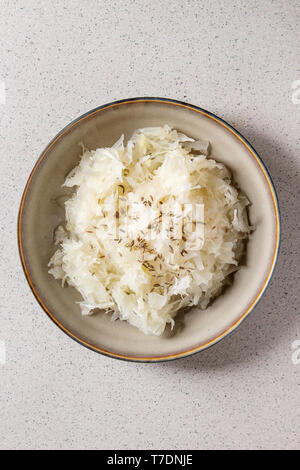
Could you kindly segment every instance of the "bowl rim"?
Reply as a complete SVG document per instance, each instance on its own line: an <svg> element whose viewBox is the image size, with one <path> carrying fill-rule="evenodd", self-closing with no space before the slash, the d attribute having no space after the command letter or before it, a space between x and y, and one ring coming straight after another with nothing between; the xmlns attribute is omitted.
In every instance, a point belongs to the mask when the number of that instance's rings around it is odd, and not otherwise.
<svg viewBox="0 0 300 470"><path fill-rule="evenodd" d="M253 310L261 299L270 282L276 266L279 253L281 238L281 229L280 212L278 198L271 176L262 159L245 137L231 125L224 120L213 113L198 106L181 101L169 98L144 96L146 97L136 97L114 101L97 107L83 114L66 125L49 143L40 155L33 168L26 183L21 200L18 215L17 229L19 253L23 270L28 283L35 297L44 311L48 316L61 330L78 343L96 352L109 357L132 362L160 362L173 360L190 356L206 349L216 344L234 331L246 318ZM175 354L170 354L163 356L143 357L120 354L105 350L82 339L63 325L47 307L41 299L34 286L26 262L23 248L22 233L22 227L23 211L28 190L33 177L38 169L40 164L47 156L50 149L77 124L85 119L106 109L121 106L125 104L143 103L144 102L154 102L170 104L176 106L186 108L201 114L211 119L229 131L244 145L258 164L261 171L268 185L272 197L273 207L276 223L276 237L274 250L271 264L268 272L255 298L250 305L240 316L237 320L226 329L210 340L197 346Z"/></svg>

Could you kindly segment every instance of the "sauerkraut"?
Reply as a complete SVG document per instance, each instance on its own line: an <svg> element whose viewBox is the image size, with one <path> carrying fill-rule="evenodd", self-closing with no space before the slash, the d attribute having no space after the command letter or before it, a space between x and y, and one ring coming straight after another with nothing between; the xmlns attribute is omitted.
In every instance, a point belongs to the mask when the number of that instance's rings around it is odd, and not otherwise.
<svg viewBox="0 0 300 470"><path fill-rule="evenodd" d="M161 127L137 129L125 145L123 136L110 148L84 149L80 162L68 175L63 186L74 189L74 193L65 203L65 223L56 229L55 242L58 246L49 263L49 273L76 289L83 298L79 304L83 315L90 315L100 309L112 314L112 319L125 320L146 334L161 335L169 322L173 328L175 315L181 308L197 306L204 310L211 300L220 293L230 274L237 269L245 240L250 230L247 215L248 198L232 183L230 172L224 165L209 157L210 143L203 141L196 141L165 125Z"/></svg>

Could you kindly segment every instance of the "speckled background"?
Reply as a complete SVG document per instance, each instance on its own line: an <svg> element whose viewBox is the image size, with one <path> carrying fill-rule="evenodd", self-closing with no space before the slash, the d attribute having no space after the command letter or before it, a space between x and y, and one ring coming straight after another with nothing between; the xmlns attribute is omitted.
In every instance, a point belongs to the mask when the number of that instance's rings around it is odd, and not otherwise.
<svg viewBox="0 0 300 470"><path fill-rule="evenodd" d="M215 449L244 448L295 449L300 447L300 356L291 346L300 337L299 272L299 208L300 168L299 145L300 95L291 86L300 87L299 51L300 9L298 0L252 1L182 0L60 1L0 0L0 111L1 115L0 128L0 227L1 233L0 340L6 347L6 363L0 365L0 448L5 449L84 449L93 448L116 449ZM235 333L211 349L190 358L163 364L139 364L116 361L89 351L67 337L47 318L33 297L22 272L17 249L16 224L19 203L26 180L40 152L52 137L72 119L98 105L117 99L144 95L167 96L202 106L227 120L251 141L268 166L279 194L283 228L282 248L275 275L263 299L253 313Z"/></svg>

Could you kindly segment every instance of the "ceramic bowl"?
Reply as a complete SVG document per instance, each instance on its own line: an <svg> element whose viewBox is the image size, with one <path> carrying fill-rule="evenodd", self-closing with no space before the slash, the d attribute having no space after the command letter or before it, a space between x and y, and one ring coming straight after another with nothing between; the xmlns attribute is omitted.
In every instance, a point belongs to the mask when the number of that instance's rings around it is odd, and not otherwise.
<svg viewBox="0 0 300 470"><path fill-rule="evenodd" d="M76 119L61 131L49 144L39 158L26 184L20 207L18 225L18 238L21 260L26 277L35 296L46 313L63 331L83 345L93 350L111 357L135 361L161 361L184 357L203 350L219 341L235 329L255 307L266 289L274 269L278 253L280 233L279 209L275 189L265 166L253 147L230 125L211 113L198 107L174 100L161 98L136 98L116 102L101 106ZM161 337L147 336L125 322L110 320L110 316L100 313L93 316L82 317L77 303L81 297L72 287L62 288L60 283L48 274L47 264L55 249L53 243L53 231L64 219L62 183L69 172L78 163L81 153L80 143L91 149L112 145L123 132L128 139L135 129L148 126L159 126L167 124L192 137L210 140L212 148L212 156L229 167L235 180L247 195L252 204L249 211L250 220L256 227L247 245L247 257L245 265L235 274L233 284L204 311L194 308L184 315L181 326L173 335L169 330Z"/></svg>

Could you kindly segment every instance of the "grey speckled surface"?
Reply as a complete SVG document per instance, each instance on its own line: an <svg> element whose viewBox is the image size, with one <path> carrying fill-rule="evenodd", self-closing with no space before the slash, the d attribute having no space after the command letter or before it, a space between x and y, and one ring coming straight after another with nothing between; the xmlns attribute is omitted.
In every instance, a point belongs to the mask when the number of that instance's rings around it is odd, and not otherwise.
<svg viewBox="0 0 300 470"><path fill-rule="evenodd" d="M300 365L292 362L292 343L300 338L299 271L299 203L300 173L299 143L300 105L292 102L292 83L300 79L299 58L299 2L295 0L234 1L154 0L150 3L142 0L100 1L0 1L0 39L1 43L0 82L5 83L6 99L0 94L0 131L1 147L0 194L1 265L0 340L5 342L7 353L6 365L0 365L0 448L63 448L149 449L220 448L300 448ZM283 227L282 249L276 273L263 299L255 311L236 332L213 348L188 359L162 364L138 364L121 362L97 355L72 341L50 322L31 294L20 266L16 241L16 218L21 195L29 173L43 147L70 120L98 105L117 99L143 95L167 96L187 101L211 110L231 123L250 140L266 162L279 193Z"/></svg>

